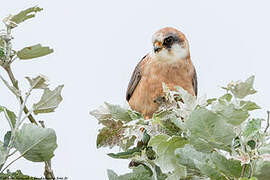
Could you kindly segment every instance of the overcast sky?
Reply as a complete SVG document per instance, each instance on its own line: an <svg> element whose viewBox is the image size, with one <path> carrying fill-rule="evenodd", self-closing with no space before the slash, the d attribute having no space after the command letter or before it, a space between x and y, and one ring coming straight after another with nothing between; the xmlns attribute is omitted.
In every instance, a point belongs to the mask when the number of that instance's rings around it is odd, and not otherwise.
<svg viewBox="0 0 270 180"><path fill-rule="evenodd" d="M265 111L270 108L269 64L270 56L269 44L270 40L269 9L270 1L227 0L222 2L215 0L179 0L175 1L155 0L136 0L132 1L122 0L101 0L97 1L87 0L49 0L45 1L25 0L7 0L1 2L0 18L35 5L45 8L43 12L38 14L36 18L24 23L14 30L14 48L18 49L39 43L53 47L56 53L34 60L15 62L13 66L16 77L22 81L21 87L26 88L27 83L23 76L34 76L41 73L47 75L50 79L50 84L54 87L59 84L64 84L63 95L64 100L55 113L40 116L39 120L44 120L47 127L55 128L57 135L58 147L52 162L56 176L66 176L70 179L91 179L100 180L107 179L106 169L113 169L118 173L128 172L128 162L111 158L105 155L111 150L107 149L96 149L95 141L99 126L94 118L89 116L89 110L96 108L105 101L112 103L125 104L125 91L134 67L143 56L152 49L151 37L154 32L163 27L172 26L182 31L187 37L189 41L192 60L197 70L199 86L199 97L206 93L209 98L224 93L219 87L233 80L245 79L251 75L255 75L255 87L259 92L252 98L265 109L258 111L257 116L265 117ZM24 173L37 176L43 175L43 163L33 163L22 159L10 167L12 170L21 169ZM17 101L1 83L0 87L1 103L17 112ZM0 137L3 138L4 133L8 126L1 115ZM7 77L4 71L0 69L0 74ZM34 97L33 102L38 101Z"/></svg>

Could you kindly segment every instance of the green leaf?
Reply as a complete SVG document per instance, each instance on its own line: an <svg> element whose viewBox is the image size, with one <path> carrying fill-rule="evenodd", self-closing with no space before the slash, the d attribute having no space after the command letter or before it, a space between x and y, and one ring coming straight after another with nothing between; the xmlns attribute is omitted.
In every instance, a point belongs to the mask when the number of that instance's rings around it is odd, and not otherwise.
<svg viewBox="0 0 270 180"><path fill-rule="evenodd" d="M128 122L132 120L130 116L129 115L129 110L125 109L118 105L113 105L106 102L104 103L107 108L112 116L112 118L116 119L117 120L121 120L125 122Z"/></svg>
<svg viewBox="0 0 270 180"><path fill-rule="evenodd" d="M242 99L248 95L249 95L253 94L257 92L258 91L254 90L253 85L255 76L252 76L248 78L245 82L241 82L237 83L234 85L234 84L228 87L228 88L235 96L236 97Z"/></svg>
<svg viewBox="0 0 270 180"><path fill-rule="evenodd" d="M152 174L153 176L153 174L149 168L145 166L141 165L140 165L137 167L133 168L133 172L122 175L118 175L112 170L107 170L107 172L109 180L153 180ZM165 180L167 176L160 171L159 168L156 167L157 177L158 180Z"/></svg>
<svg viewBox="0 0 270 180"><path fill-rule="evenodd" d="M249 113L246 111L244 111L240 109L236 109L233 104L229 104L228 106L224 106L224 108L220 111L218 111L218 114L222 115L226 120L229 123L233 125L239 125L249 117Z"/></svg>
<svg viewBox="0 0 270 180"><path fill-rule="evenodd" d="M227 180L224 176L220 174L220 173L217 169L213 167L208 164L197 162L197 165L201 172L201 173L206 175L213 180Z"/></svg>
<svg viewBox="0 0 270 180"><path fill-rule="evenodd" d="M136 135L135 137L134 135L130 137L126 137L121 140L120 147L125 151L131 147L132 146L133 146L136 139Z"/></svg>
<svg viewBox="0 0 270 180"><path fill-rule="evenodd" d="M42 75L38 75L38 76L34 78L26 77L26 78L28 81L31 87L31 88L36 89L44 89L48 88L48 84L46 84L46 77Z"/></svg>
<svg viewBox="0 0 270 180"><path fill-rule="evenodd" d="M256 166L257 164L256 169L254 173L254 176L258 178L260 180L266 180L270 179L270 175L269 171L270 167L270 162L266 162L260 161L256 164Z"/></svg>
<svg viewBox="0 0 270 180"><path fill-rule="evenodd" d="M132 158L136 156L140 156L141 154L141 147L135 147L131 149L130 149L125 152L116 153L115 155L115 153L111 153L107 154L109 156L116 159L128 159Z"/></svg>
<svg viewBox="0 0 270 180"><path fill-rule="evenodd" d="M164 135L157 135L150 139L149 146L152 146L154 150L157 154L157 158L158 157L155 161L157 165L161 168L162 172L166 173L171 172L178 169L179 168L181 168L176 162L175 150L183 146L188 143L188 141L179 136L173 136L168 138L168 136Z"/></svg>
<svg viewBox="0 0 270 180"><path fill-rule="evenodd" d="M261 123L262 119L251 119L253 120L249 120L243 132L243 136L248 137L254 136L258 131L259 133L259 131L261 127Z"/></svg>
<svg viewBox="0 0 270 180"><path fill-rule="evenodd" d="M11 180L41 180L41 178L33 177L26 175L25 175L19 170L18 170L15 172L10 172L8 169L6 174L4 173L0 173L0 179L2 180L6 180L10 179Z"/></svg>
<svg viewBox="0 0 270 180"><path fill-rule="evenodd" d="M210 111L205 108L198 108L200 109L195 109L192 113L190 117L186 122L187 127L191 133L190 138L190 143L194 146L197 151L206 152L210 152L215 148L222 149L228 151L230 151L230 146L234 137L235 137L235 134L231 125L227 124L225 119L221 116L220 116L215 113Z"/></svg>
<svg viewBox="0 0 270 180"><path fill-rule="evenodd" d="M0 143L0 167L4 162L5 164L6 159L6 155L7 155L3 144Z"/></svg>
<svg viewBox="0 0 270 180"><path fill-rule="evenodd" d="M0 58L4 57L5 55L4 49L0 47L0 54ZM0 40L0 45L1 47L1 38Z"/></svg>
<svg viewBox="0 0 270 180"><path fill-rule="evenodd" d="M0 113L3 112L4 112L6 118L11 124L14 129L16 122L16 118L17 118L14 112L11 111L5 107L1 106L0 107Z"/></svg>
<svg viewBox="0 0 270 180"><path fill-rule="evenodd" d="M127 109L120 107L122 106L117 105L113 105L106 102L105 101L105 106L100 106L99 108L92 111L90 111L90 114L96 118L99 122L99 123L103 123L104 121L112 119L116 120L120 120L124 122L128 122L132 120L133 120L134 116L132 119L130 116L131 111Z"/></svg>
<svg viewBox="0 0 270 180"><path fill-rule="evenodd" d="M53 52L53 49L48 48L50 47L44 47L40 45L42 44L37 44L37 45L26 47L21 50L17 52L17 56L21 59L24 60L31 59L47 55Z"/></svg>
<svg viewBox="0 0 270 180"><path fill-rule="evenodd" d="M175 153L177 158L177 163L182 164L180 165L186 166L189 170L191 169L195 170L199 170L199 169L196 164L197 164L197 162L205 163L207 164L210 158L209 154L207 154L200 152L196 151L191 145L187 144L182 148L180 148L176 149Z"/></svg>
<svg viewBox="0 0 270 180"><path fill-rule="evenodd" d="M219 98L219 99L223 100L227 100L225 101L230 102L232 98L232 95L229 93L226 94Z"/></svg>
<svg viewBox="0 0 270 180"><path fill-rule="evenodd" d="M61 92L64 85L63 85L58 86L58 87L51 91L51 90L47 88L45 89L43 94L39 102L33 105L34 112L35 114L44 113L54 112L54 111L58 106L62 100Z"/></svg>
<svg viewBox="0 0 270 180"><path fill-rule="evenodd" d="M102 128L103 129L99 130L99 133L97 137L96 144L97 148L104 147L109 147L111 148L115 146L116 145L120 145L121 141L121 139L123 136L124 131L123 124L121 121L115 121L111 120L110 122L111 124L110 126Z"/></svg>
<svg viewBox="0 0 270 180"><path fill-rule="evenodd" d="M7 131L4 137L4 147L6 150L10 142L11 135L11 131Z"/></svg>
<svg viewBox="0 0 270 180"><path fill-rule="evenodd" d="M255 103L256 102L246 101L240 101L240 105L243 110L247 111L251 111L259 109L260 109L262 108Z"/></svg>
<svg viewBox="0 0 270 180"><path fill-rule="evenodd" d="M35 162L41 162L49 160L54 156L54 150L55 150L57 146L56 141L56 135L54 130L49 128L44 128L31 124L23 124L22 128L17 132L16 133L15 143L15 147L23 156L25 158L28 160Z"/></svg>
<svg viewBox="0 0 270 180"><path fill-rule="evenodd" d="M216 166L218 170L225 174L228 177L234 178L238 178L240 177L242 168L241 165L240 161L234 160L229 160L225 157L216 152L213 152L211 156L211 159Z"/></svg>
<svg viewBox="0 0 270 180"><path fill-rule="evenodd" d="M36 6L34 7L32 7L22 11L19 13L15 15L11 18L11 21L16 22L14 23L18 24L28 19L35 17L35 14L38 12L42 11L43 9Z"/></svg>

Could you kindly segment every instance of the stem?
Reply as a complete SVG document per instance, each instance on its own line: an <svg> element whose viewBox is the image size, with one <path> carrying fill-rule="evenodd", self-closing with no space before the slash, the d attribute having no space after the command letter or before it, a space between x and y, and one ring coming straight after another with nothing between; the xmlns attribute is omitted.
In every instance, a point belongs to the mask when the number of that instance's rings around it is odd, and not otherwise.
<svg viewBox="0 0 270 180"><path fill-rule="evenodd" d="M13 73L10 67L10 65L7 66L3 68L6 70L6 71L14 87L19 90L18 83L18 82L15 78ZM34 118L31 114L30 115L29 113L28 118L30 121L30 122L35 124L38 125L38 124ZM25 106L24 105L23 110L26 113L24 114L28 114L29 112L28 108ZM24 101L22 97L19 97L21 105L22 104L24 104Z"/></svg>
<svg viewBox="0 0 270 180"><path fill-rule="evenodd" d="M154 180L158 180L157 175L157 171L156 173L155 167L152 166L151 163L146 160L144 160L143 163L150 168L153 174L153 176Z"/></svg>
<svg viewBox="0 0 270 180"><path fill-rule="evenodd" d="M267 111L267 122L266 129L265 127L264 133L266 133L269 127L270 123L269 120L270 122L270 111Z"/></svg>
<svg viewBox="0 0 270 180"><path fill-rule="evenodd" d="M240 177L244 177L244 175L246 168L246 164L244 164L242 168L241 175Z"/></svg>

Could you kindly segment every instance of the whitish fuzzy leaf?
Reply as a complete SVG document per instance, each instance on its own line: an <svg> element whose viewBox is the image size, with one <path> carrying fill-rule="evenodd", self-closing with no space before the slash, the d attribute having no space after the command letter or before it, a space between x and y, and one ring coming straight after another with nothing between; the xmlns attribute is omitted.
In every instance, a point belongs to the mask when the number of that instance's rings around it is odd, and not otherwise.
<svg viewBox="0 0 270 180"><path fill-rule="evenodd" d="M176 162L175 150L178 148L183 147L188 141L178 136L169 137L169 139L167 135L157 135L150 139L149 146L152 146L154 150L157 154L157 158L158 157L155 161L157 165L161 168L162 172L166 173L171 172L175 171L173 170L178 170L178 168L181 168Z"/></svg>
<svg viewBox="0 0 270 180"><path fill-rule="evenodd" d="M111 148L116 145L120 145L121 141L121 138L123 138L124 129L123 127L123 123L120 121L115 121L111 120L110 122L110 126L102 128L103 129L99 130L99 133L97 137L96 144L97 148L104 147L109 147Z"/></svg>
<svg viewBox="0 0 270 180"><path fill-rule="evenodd" d="M4 137L4 147L6 150L10 142L11 135L11 131L7 131Z"/></svg>
<svg viewBox="0 0 270 180"><path fill-rule="evenodd" d="M31 87L31 88L36 89L46 89L48 86L48 84L46 84L47 79L46 77L42 75L38 75L38 76L34 78L26 77L26 78L28 81Z"/></svg>
<svg viewBox="0 0 270 180"><path fill-rule="evenodd" d="M196 164L200 170L202 174L204 174L210 178L210 179L215 180L227 180L216 168L211 166L211 165L205 163L197 162L197 164Z"/></svg>
<svg viewBox="0 0 270 180"><path fill-rule="evenodd" d="M35 15L36 13L42 11L40 10L44 10L43 9L36 6L34 7L32 7L22 11L19 13L15 15L11 18L11 21L16 22L14 23L18 24L28 19L35 17Z"/></svg>
<svg viewBox="0 0 270 180"><path fill-rule="evenodd" d="M18 97L22 96L21 95L21 92L17 89L14 87L10 85L9 84L1 75L0 77L1 79L4 83L10 90L12 93Z"/></svg>
<svg viewBox="0 0 270 180"><path fill-rule="evenodd" d="M40 45L42 44L37 44L37 45L26 47L21 50L17 52L17 56L21 59L23 60L35 58L47 55L53 52L53 49L48 48L50 47L44 47Z"/></svg>
<svg viewBox="0 0 270 180"><path fill-rule="evenodd" d="M53 153L57 146L56 141L56 135L54 130L49 128L44 128L31 124L23 124L22 128L17 132L16 133L15 143L15 147L23 156L25 158L28 160L35 162L40 162L50 160L54 155Z"/></svg>
<svg viewBox="0 0 270 180"><path fill-rule="evenodd" d="M131 111L127 109L120 107L122 106L117 105L113 105L106 102L105 101L105 106L100 106L99 108L92 111L90 111L90 114L96 118L99 122L99 123L103 123L105 121L109 119L120 120L124 122L129 122L129 121L133 120L134 116L132 119L130 115L131 113ZM133 113L132 116L134 115Z"/></svg>
<svg viewBox="0 0 270 180"><path fill-rule="evenodd" d="M270 167L270 162L266 162L260 161L256 164L256 166L257 164L256 169L254 173L254 176L258 178L260 180L268 180L270 179L270 175L269 171Z"/></svg>
<svg viewBox="0 0 270 180"><path fill-rule="evenodd" d="M0 166L5 162L6 156L6 152L4 147L2 143L0 143Z"/></svg>
<svg viewBox="0 0 270 180"><path fill-rule="evenodd" d="M230 151L229 145L230 147L232 140L235 136L235 134L231 125L227 124L224 118L204 108L200 108L193 111L190 117L186 122L187 127L191 133L191 138L190 143L194 146L196 150L203 152L210 152L215 148L217 148L225 150Z"/></svg>
<svg viewBox="0 0 270 180"><path fill-rule="evenodd" d="M197 151L191 146L188 144L184 146L186 147L176 149L175 153L177 158L177 163L178 163L185 166L190 169L196 170L200 169L196 166L197 162L205 163L209 163L207 162L210 158L209 154L202 153Z"/></svg>
<svg viewBox="0 0 270 180"><path fill-rule="evenodd" d="M213 152L211 156L211 159L215 165L217 169L223 173L228 177L235 178L239 178L241 174L242 167L240 161L233 160L229 160L225 157L216 152Z"/></svg>
<svg viewBox="0 0 270 180"><path fill-rule="evenodd" d="M261 109L260 105L259 107L255 102L247 101L240 101L240 105L242 109L246 111L250 111L258 109Z"/></svg>
<svg viewBox="0 0 270 180"><path fill-rule="evenodd" d="M236 97L241 99L247 96L248 95L249 95L253 94L257 92L258 91L254 90L253 85L255 76L252 76L248 78L245 82L241 82L233 84L229 84L227 89L231 91Z"/></svg>
<svg viewBox="0 0 270 180"><path fill-rule="evenodd" d="M62 100L61 92L64 85L63 85L58 86L58 87L51 91L49 88L45 89L40 101L37 103L33 105L34 112L35 114L44 113L54 112L54 111L58 106Z"/></svg>
<svg viewBox="0 0 270 180"><path fill-rule="evenodd" d="M225 118L227 122L233 125L239 125L249 117L249 113L246 111L244 111L240 109L236 109L233 104L229 104L228 106L224 106L222 110L217 112L219 113L217 114L219 114Z"/></svg>
<svg viewBox="0 0 270 180"><path fill-rule="evenodd" d="M135 147L133 148L128 150L124 152L116 153L117 154L113 153L106 154L109 156L113 158L120 159L128 159L132 158L136 156L140 156L141 154L141 148L139 147Z"/></svg>
<svg viewBox="0 0 270 180"><path fill-rule="evenodd" d="M243 136L248 137L254 136L258 131L259 133L259 131L261 127L261 123L262 119L251 119L253 120L249 120L243 132Z"/></svg>
<svg viewBox="0 0 270 180"><path fill-rule="evenodd" d="M116 119L117 120L121 120L125 122L128 122L132 120L130 116L129 115L129 110L126 109L121 107L122 106L117 105L113 105L106 102L105 103L105 104L107 108L112 116L112 118Z"/></svg>
<svg viewBox="0 0 270 180"><path fill-rule="evenodd" d="M153 180L153 174L150 169L150 168L147 167L142 165L138 165L140 166L133 168L133 172L122 175L117 175L114 171L110 170L107 170L107 172L109 180ZM157 167L156 166L157 176L158 176L157 179L160 180L165 180L167 176L166 175L161 173L160 169Z"/></svg>
<svg viewBox="0 0 270 180"><path fill-rule="evenodd" d="M12 127L14 128L16 123L16 118L17 118L14 112L11 111L6 108L4 111L6 116L6 118L8 118L11 122Z"/></svg>
<svg viewBox="0 0 270 180"><path fill-rule="evenodd" d="M123 138L120 144L120 147L125 151L131 147L132 146L133 146L136 139L136 136L132 135L131 137L127 137Z"/></svg>

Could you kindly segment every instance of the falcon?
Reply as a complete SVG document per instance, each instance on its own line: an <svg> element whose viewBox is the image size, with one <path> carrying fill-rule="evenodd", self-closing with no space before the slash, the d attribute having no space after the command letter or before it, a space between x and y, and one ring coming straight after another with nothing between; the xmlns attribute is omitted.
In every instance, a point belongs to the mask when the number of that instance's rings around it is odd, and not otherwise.
<svg viewBox="0 0 270 180"><path fill-rule="evenodd" d="M164 96L162 85L162 81L167 85L170 90L175 90L175 86L180 86L192 95L197 97L197 78L196 71L190 57L189 44L184 34L175 28L167 27L159 30L152 36L153 50L145 56L142 59L136 66L129 83L126 94L126 99L133 110L142 113L145 119L151 118L154 112L158 110L159 104L155 101L156 99Z"/></svg>

